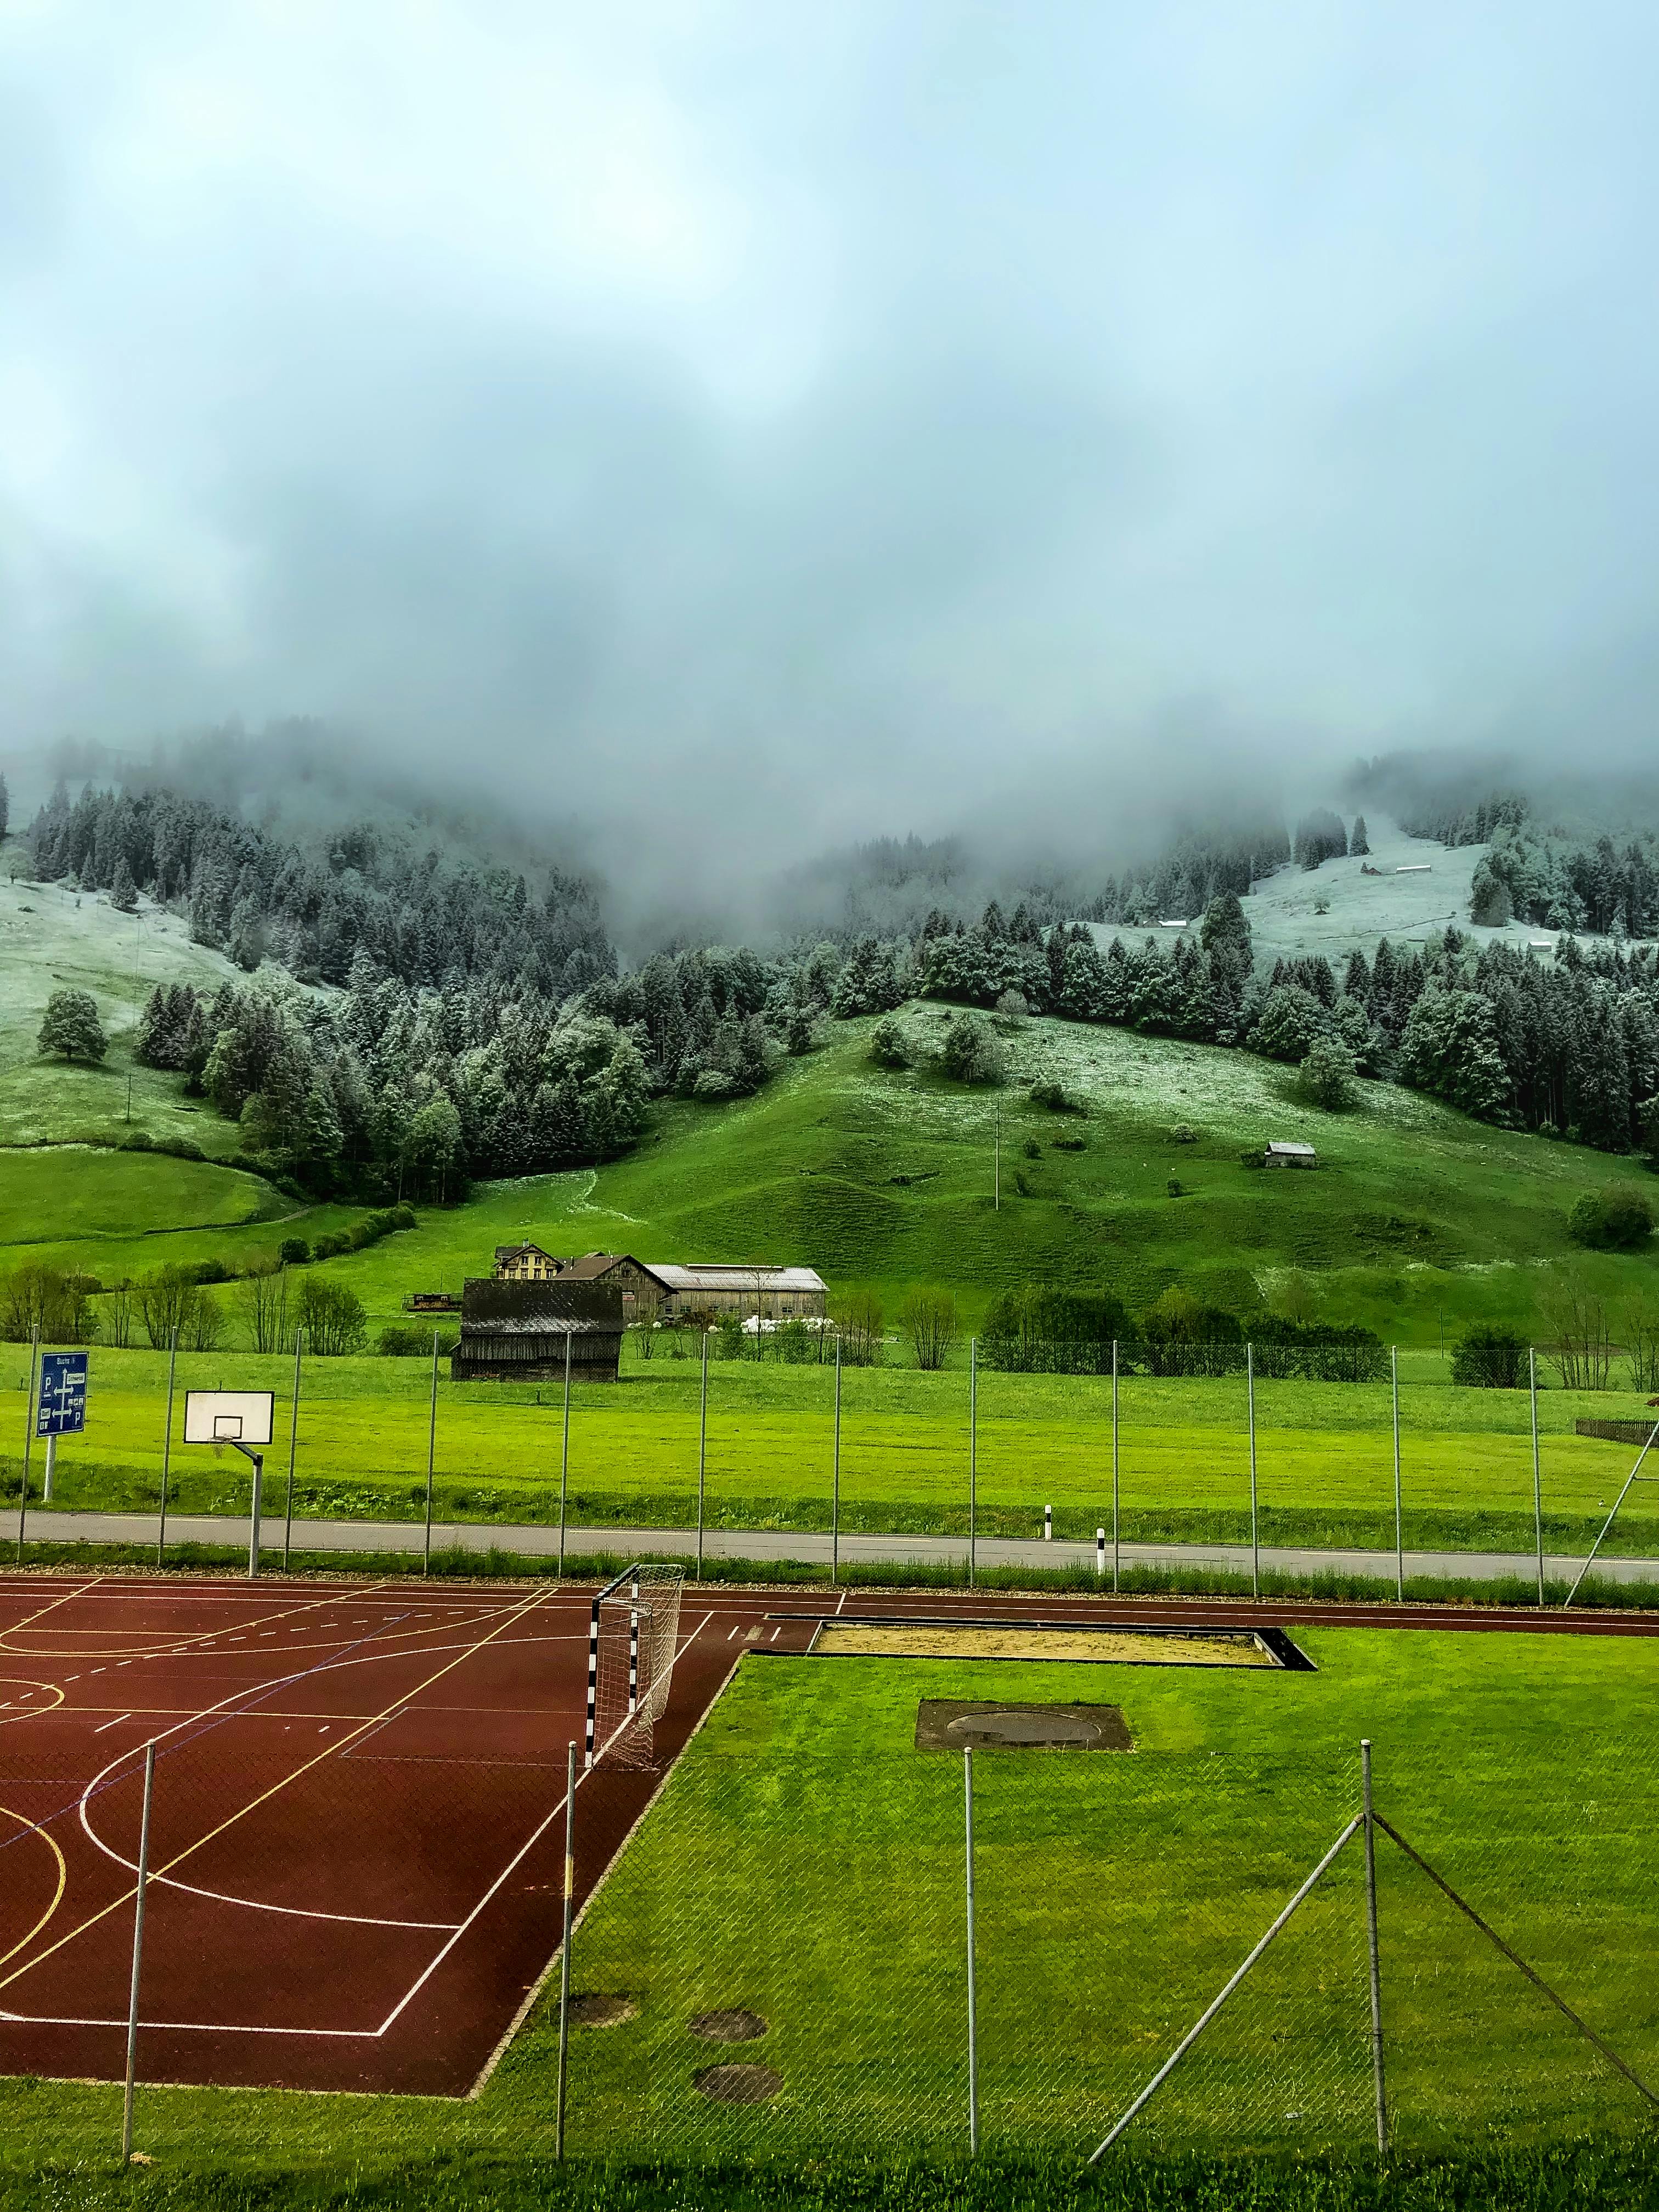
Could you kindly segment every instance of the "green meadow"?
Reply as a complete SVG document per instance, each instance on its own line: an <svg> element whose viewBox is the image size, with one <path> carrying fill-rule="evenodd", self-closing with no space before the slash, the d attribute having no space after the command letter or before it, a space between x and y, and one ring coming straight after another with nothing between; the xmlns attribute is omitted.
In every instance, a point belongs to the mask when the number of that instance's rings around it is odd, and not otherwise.
<svg viewBox="0 0 1659 2212"><path fill-rule="evenodd" d="M293 1359L231 1352L179 1355L168 1478L171 1510L242 1510L248 1492L245 1462L183 1442L184 1393L190 1388L270 1388L277 1400L266 1494L284 1498L290 1437L299 1514L413 1520L423 1516L431 1403L430 1361L370 1358L306 1361L293 1423ZM1406 1542L1411 1547L1530 1550L1534 1540L1532 1450L1526 1394L1454 1389L1431 1352L1407 1360L1401 1395L1401 1472ZM1394 1459L1389 1388L1280 1382L1256 1386L1257 1483L1264 1542L1394 1545ZM1113 1411L1111 1380L980 1371L974 1455L979 1533L1036 1536L1048 1504L1059 1536L1084 1539L1112 1519ZM834 1369L761 1359L710 1361L704 1474L706 1520L714 1527L827 1530L836 1486ZM1126 1540L1244 1540L1249 1530L1249 1459L1244 1382L1127 1376L1119 1385L1116 1462L1121 1534ZM969 1510L969 1376L886 1367L842 1371L839 1522L848 1530L966 1534ZM631 1337L619 1383L574 1388L569 1417L568 1513L576 1525L688 1527L696 1516L702 1376L696 1358L642 1358ZM451 1383L443 1367L438 1382L433 1481L436 1516L510 1523L556 1521L566 1446L561 1388ZM167 1362L163 1353L93 1347L86 1434L59 1444L54 1501L66 1507L154 1510L161 1492ZM1540 1391L1539 1465L1548 1544L1580 1548L1617 1496L1633 1454L1624 1447L1573 1434L1575 1417L1625 1405L1624 1395ZM15 1496L22 1455L27 1352L9 1346L0 1354L0 1484ZM1645 1484L1634 1491L1607 1544L1615 1552L1659 1550L1659 1520ZM34 1446L32 1495L40 1497L40 1446Z"/></svg>

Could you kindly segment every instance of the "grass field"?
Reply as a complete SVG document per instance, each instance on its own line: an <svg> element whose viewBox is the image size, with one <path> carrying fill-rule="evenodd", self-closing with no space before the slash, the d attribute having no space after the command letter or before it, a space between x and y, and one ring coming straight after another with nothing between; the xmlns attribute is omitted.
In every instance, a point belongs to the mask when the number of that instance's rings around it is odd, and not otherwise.
<svg viewBox="0 0 1659 2212"><path fill-rule="evenodd" d="M1534 1539L1531 1448L1526 1394L1452 1389L1436 1355L1419 1352L1403 1363L1401 1478L1407 1541L1412 1547L1530 1550ZM1394 1545L1391 1411L1387 1387L1268 1382L1256 1388L1258 1486L1265 1542ZM1112 1418L1110 1380L981 1372L978 1383L977 1520L981 1534L1036 1536L1051 1504L1059 1536L1086 1540L1111 1517ZM835 1462L833 1370L742 1360L710 1363L705 1512L709 1526L816 1530L830 1527ZM1122 1536L1128 1540L1247 1540L1249 1472L1243 1382L1133 1378L1120 1384L1118 1464ZM966 1373L881 1368L842 1373L841 1525L849 1530L965 1534L969 1511L969 1389ZM313 1516L418 1520L423 1515L431 1374L428 1361L372 1358L309 1361L304 1368L295 1459L296 1510ZM577 1525L687 1527L695 1522L700 1429L698 1363L660 1356L645 1362L631 1340L621 1382L572 1391L568 1514ZM438 1517L512 1523L556 1521L563 1443L560 1389L450 1382L440 1380L433 1486ZM154 1510L160 1497L167 1361L160 1352L93 1348L86 1435L59 1443L54 1501L69 1507ZM1547 1542L1581 1547L1613 1501L1633 1455L1622 1447L1572 1433L1578 1414L1638 1413L1640 1393L1581 1394L1540 1392L1540 1468ZM242 1462L182 1443L183 1394L189 1388L270 1388L278 1400L267 1494L284 1495L292 1403L292 1359L231 1352L179 1355L169 1503L178 1511L245 1510L248 1479ZM22 1456L27 1351L0 1350L0 1493L15 1496ZM1613 1552L1659 1549L1659 1487L1635 1488L1607 1542ZM33 1493L39 1499L41 1457L34 1447Z"/></svg>
<svg viewBox="0 0 1659 2212"><path fill-rule="evenodd" d="M961 1759L912 1747L918 1699L941 1697L1120 1705L1137 1744L1134 1755L984 1752L975 1760L981 2118L988 2148L1086 2152L1196 2016L1358 1807L1359 1737L1375 1741L1378 1806L1640 2071L1659 2065L1659 1997L1648 1969L1659 1934L1652 1828L1659 1793L1646 1752L1659 1652L1652 1644L1310 1629L1316 1674L853 1659L747 1660L582 1926L576 1986L630 1996L636 2018L577 2039L571 2092L574 2137L584 2152L793 2160L879 2142L887 2155L961 2148L966 2131ZM1379 1871L1385 2045L1398 2141L1420 2148L1641 2127L1645 2107L1383 1839ZM1133 2148L1362 2148L1372 2123L1361 1862L1352 1850L1143 2120ZM782 2078L771 2102L720 2106L695 2094L693 2074L721 2059L765 2063ZM687 2033L695 2014L744 2007L769 2022L756 2041L714 2046ZM538 2019L508 2062L509 2080L532 2069L549 2031Z"/></svg>

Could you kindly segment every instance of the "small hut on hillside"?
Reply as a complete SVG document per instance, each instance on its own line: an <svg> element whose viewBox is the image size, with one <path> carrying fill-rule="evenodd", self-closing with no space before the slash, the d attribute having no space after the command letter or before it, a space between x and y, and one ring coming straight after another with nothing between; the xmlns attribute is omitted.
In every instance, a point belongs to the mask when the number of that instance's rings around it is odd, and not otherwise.
<svg viewBox="0 0 1659 2212"><path fill-rule="evenodd" d="M451 1360L453 1380L533 1381L562 1378L568 1357L575 1380L617 1381L624 1323L620 1289L599 1283L469 1279L464 1286L460 1338Z"/></svg>

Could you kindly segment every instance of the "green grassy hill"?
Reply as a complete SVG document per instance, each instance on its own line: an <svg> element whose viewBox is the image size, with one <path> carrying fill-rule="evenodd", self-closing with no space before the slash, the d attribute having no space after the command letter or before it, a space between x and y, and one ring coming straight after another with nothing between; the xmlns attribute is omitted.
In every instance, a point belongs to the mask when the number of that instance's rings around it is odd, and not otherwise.
<svg viewBox="0 0 1659 2212"><path fill-rule="evenodd" d="M420 1229L328 1266L356 1286L377 1320L393 1316L410 1291L448 1286L486 1268L493 1243L527 1236L558 1252L619 1248L648 1258L805 1261L837 1285L954 1285L971 1322L998 1290L1033 1276L1112 1285L1135 1306L1175 1279L1243 1314L1291 1288L1328 1318L1364 1320L1389 1339L1426 1345L1477 1316L1540 1329L1539 1295L1569 1262L1618 1299L1659 1286L1654 1258L1585 1257L1567 1242L1565 1216L1576 1196L1632 1170L1597 1154L1489 1128L1395 1086L1366 1085L1362 1112L1325 1117L1293 1103L1287 1072L1242 1054L1038 1019L1008 1039L1012 1079L1002 1094L965 1091L925 1072L878 1070L867 1058L868 1023L836 1024L822 1048L787 1066L760 1097L725 1108L665 1102L635 1154L603 1169L482 1186L465 1206L423 1213ZM109 1283L171 1259L239 1258L349 1221L354 1208L294 1206L256 1178L218 1165L91 1149L10 1152L0 1204L0 1265L27 1254L64 1260ZM24 1078L66 1136L79 1128L86 1071L30 1068ZM1313 1138L1323 1164L1314 1176L1249 1170L1240 1151L1286 1135ZM135 1095L134 1122L162 1134L184 1106L176 1080L154 1077L155 1091ZM1088 1103L1087 1116L1054 1115L1029 1103L1030 1083L1046 1075ZM903 1018L923 1056L944 1024L943 1009L920 1006ZM228 1150L231 1130L205 1110L193 1117L207 1150ZM994 1203L994 1144L1000 1121L1000 1206ZM0 1074L0 1117L20 1078Z"/></svg>
<svg viewBox="0 0 1659 2212"><path fill-rule="evenodd" d="M143 1003L156 983L187 982L211 991L223 980L246 980L222 955L191 941L187 922L143 899L136 915L115 910L105 895L31 882L23 840L14 836L0 843L0 1146L83 1138L113 1145L137 1126L155 1137L189 1137L210 1154L234 1153L237 1133L198 1103L185 1099L177 1079L136 1064L131 1042ZM111 1048L102 1065L68 1066L40 1055L35 1040L48 998L56 988L84 989L95 1000Z"/></svg>

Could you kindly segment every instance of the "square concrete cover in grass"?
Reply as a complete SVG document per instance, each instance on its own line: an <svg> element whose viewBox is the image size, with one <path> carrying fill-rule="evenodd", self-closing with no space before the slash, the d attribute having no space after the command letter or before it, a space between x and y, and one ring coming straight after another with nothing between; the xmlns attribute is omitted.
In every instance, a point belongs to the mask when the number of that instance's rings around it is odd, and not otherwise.
<svg viewBox="0 0 1659 2212"><path fill-rule="evenodd" d="M919 1703L915 1741L917 1749L1059 1750L1133 1751L1133 1742L1120 1707L1114 1705L1077 1703L1012 1703L928 1698Z"/></svg>

